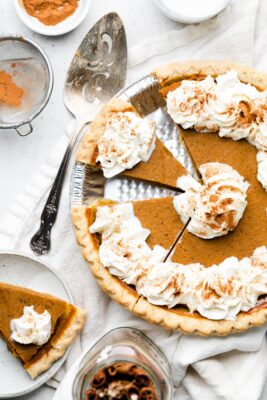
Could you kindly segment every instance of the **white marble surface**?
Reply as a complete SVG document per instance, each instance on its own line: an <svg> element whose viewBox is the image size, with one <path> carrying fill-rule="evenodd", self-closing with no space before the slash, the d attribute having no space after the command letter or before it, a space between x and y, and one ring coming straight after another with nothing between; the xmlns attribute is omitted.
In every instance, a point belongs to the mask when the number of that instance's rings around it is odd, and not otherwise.
<svg viewBox="0 0 267 400"><path fill-rule="evenodd" d="M144 37L148 37L165 32L171 29L179 29L180 25L164 17L156 7L153 0L92 0L91 10L83 24L72 33L56 38L43 37L28 30L20 21L15 13L13 0L0 0L0 19L1 23L0 34L20 34L35 40L47 53L51 61L55 77L55 83L53 93L49 104L39 117L33 122L34 130L33 134L24 138L19 137L15 131L10 130L0 131L1 158L0 159L1 181L0 212L0 219L4 215L11 203L29 180L33 174L45 160L48 153L52 147L65 132L64 128L67 124L70 117L62 102L62 92L66 71L74 53L84 35L99 18L109 11L117 11L123 19L127 33L129 46L139 43ZM53 390L44 386L34 393L20 399L27 400L47 400L52 398ZM267 399L267 386L262 399Z"/></svg>

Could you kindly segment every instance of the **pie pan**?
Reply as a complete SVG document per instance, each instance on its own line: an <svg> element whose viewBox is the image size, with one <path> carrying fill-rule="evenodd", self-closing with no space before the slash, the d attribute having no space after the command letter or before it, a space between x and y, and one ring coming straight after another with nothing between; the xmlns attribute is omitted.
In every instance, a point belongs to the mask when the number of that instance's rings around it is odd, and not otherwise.
<svg viewBox="0 0 267 400"><path fill-rule="evenodd" d="M179 330L185 333L192 333L206 336L213 335L221 336L236 332L241 332L251 327L262 325L267 319L267 310L265 298L254 308L246 312L240 312L235 320L213 320L205 318L196 313L190 314L185 307L179 306L172 309L151 304L143 297L138 295L136 291L109 273L108 269L104 268L99 260L98 249L95 242L88 232L89 225L84 206L89 205L94 201L103 197L117 201L124 201L157 197L164 197L175 193L162 188L122 178L113 179L105 184L102 174L85 164L76 162L73 169L70 191L70 200L74 227L78 244L94 275L103 289L109 294L111 298L123 305L135 314L151 322L172 330ZM198 75L210 75L215 76L223 74L232 69L237 71L240 79L244 82L251 83L261 90L267 89L267 75L259 73L251 68L228 62L198 61L192 61L160 67L152 73L118 94L122 100L130 102L141 115L149 114L149 119L155 119L157 126L157 134L178 160L193 174L195 173L194 166L184 144L181 140L179 135L180 131L176 124L172 122L166 113L165 108L159 100L159 88L171 85L178 80L189 78ZM266 205L266 193L264 193L264 202L261 206ZM206 134L200 134L204 138Z"/></svg>

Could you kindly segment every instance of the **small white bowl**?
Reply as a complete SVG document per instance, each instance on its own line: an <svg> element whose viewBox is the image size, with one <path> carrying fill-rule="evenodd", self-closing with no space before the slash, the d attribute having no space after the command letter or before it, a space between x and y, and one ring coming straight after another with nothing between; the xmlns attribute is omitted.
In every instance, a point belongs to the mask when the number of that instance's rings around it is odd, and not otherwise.
<svg viewBox="0 0 267 400"><path fill-rule="evenodd" d="M196 0L154 0L156 4L162 12L164 14L169 18L179 22L184 23L190 24L197 23L207 20L213 17L218 14L229 4L230 0ZM201 6L197 10L193 5L193 3L197 3Z"/></svg>
<svg viewBox="0 0 267 400"><path fill-rule="evenodd" d="M17 13L24 24L30 29L40 34L50 36L56 36L64 34L73 30L83 21L88 13L91 4L91 0L80 0L77 8L74 13L63 21L55 25L46 25L41 22L36 18L28 14L23 5L23 0L14 0L14 2Z"/></svg>

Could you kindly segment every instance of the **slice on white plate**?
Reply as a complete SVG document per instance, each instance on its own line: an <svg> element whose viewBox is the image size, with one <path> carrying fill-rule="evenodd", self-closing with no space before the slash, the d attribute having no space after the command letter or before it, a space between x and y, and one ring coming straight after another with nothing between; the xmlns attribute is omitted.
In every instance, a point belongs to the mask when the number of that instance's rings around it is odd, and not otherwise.
<svg viewBox="0 0 267 400"><path fill-rule="evenodd" d="M0 312L1 318L0 330L3 326L3 318L7 320L5 331L1 333L9 343L10 352L4 340L0 340L0 398L12 398L30 393L39 387L51 378L59 369L65 360L68 352L68 348L71 342L67 343L62 342L58 348L51 341L55 339L54 332L61 338L65 328L59 332L57 323L53 317L55 304L60 308L74 312L71 316L72 324L67 323L68 328L72 326L73 333L72 340L76 336L84 321L85 313L81 310L73 305L72 296L61 279L54 270L33 258L20 254L14 254L6 252L0 252L0 300L4 305ZM13 307L14 313L14 320L18 320L24 314L25 308L30 306L41 315L42 311L46 310L51 313L52 319L51 338L49 349L54 354L50 361L55 361L51 366L47 364L45 369L45 363L36 363L37 370L24 369L21 363L23 352L28 350L42 352L42 346L37 346L34 344L24 345L14 341L14 339L18 339L17 330L12 340L9 334L13 332L10 324L10 332L7 332L9 329L10 310L12 309L12 303L20 307ZM14 357L13 344L18 348L20 353L18 358ZM55 356L55 351L61 349L61 358ZM15 324L18 329L21 324ZM37 336L40 340L40 335L35 335L35 340ZM47 319L45 323L45 329L47 326ZM36 374L39 369L40 375ZM78 322L74 324L74 319ZM35 379L31 378L38 375Z"/></svg>

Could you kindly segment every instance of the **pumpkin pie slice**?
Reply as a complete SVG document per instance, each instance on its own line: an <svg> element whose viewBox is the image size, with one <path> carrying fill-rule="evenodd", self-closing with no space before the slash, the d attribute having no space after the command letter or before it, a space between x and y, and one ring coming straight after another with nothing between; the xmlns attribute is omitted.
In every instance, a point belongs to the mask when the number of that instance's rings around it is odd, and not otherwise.
<svg viewBox="0 0 267 400"><path fill-rule="evenodd" d="M0 282L0 332L1 336L14 356L20 360L28 374L34 379L40 374L50 368L53 362L62 357L83 326L85 321L85 311L65 301L48 294L36 292L32 290ZM48 339L45 344L41 345L30 343L21 343L22 340L17 337L13 337L12 321L17 320L22 317L25 312L25 306L29 311L29 307L39 314L45 313L50 315L50 330ZM30 317L24 323L28 321Z"/></svg>
<svg viewBox="0 0 267 400"><path fill-rule="evenodd" d="M72 209L72 218L77 241L81 249L83 255L102 288L116 301L125 305L127 308L132 309L139 297L138 293L130 286L125 284L122 280L110 274L109 270L101 264L99 254L99 248L101 241L100 235L90 233L89 229L96 219L96 213L97 207L108 205L110 206L115 203L109 200L102 199L88 206L74 206ZM146 241L150 248L156 246L160 246L164 248L167 254L177 240L182 231L184 226L173 206L173 197L165 197L146 200L141 200L129 202L133 205L134 214L139 220L143 229L149 229L150 233Z"/></svg>
<svg viewBox="0 0 267 400"><path fill-rule="evenodd" d="M135 179L162 186L177 189L177 180L180 176L185 174L187 171L166 147L162 141L157 137L156 137L154 149L150 157L147 161L141 161L135 165L130 169L126 169L119 174L129 178ZM101 112L91 124L81 141L76 156L76 161L101 168L100 162L97 162L98 152L98 139L104 134L108 120L115 114L120 112L125 113L129 112L137 115L137 113L132 105L120 99L112 99L102 110Z"/></svg>

